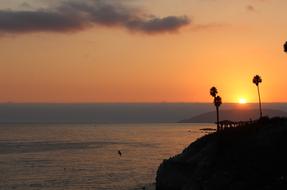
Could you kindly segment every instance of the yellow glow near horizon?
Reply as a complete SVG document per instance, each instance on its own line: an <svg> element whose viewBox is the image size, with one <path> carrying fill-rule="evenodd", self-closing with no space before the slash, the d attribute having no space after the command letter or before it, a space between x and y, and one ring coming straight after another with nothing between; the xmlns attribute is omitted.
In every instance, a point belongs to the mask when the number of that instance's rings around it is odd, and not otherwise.
<svg viewBox="0 0 287 190"><path fill-rule="evenodd" d="M246 104L247 102L248 101L244 98L240 98L239 100L239 104Z"/></svg>

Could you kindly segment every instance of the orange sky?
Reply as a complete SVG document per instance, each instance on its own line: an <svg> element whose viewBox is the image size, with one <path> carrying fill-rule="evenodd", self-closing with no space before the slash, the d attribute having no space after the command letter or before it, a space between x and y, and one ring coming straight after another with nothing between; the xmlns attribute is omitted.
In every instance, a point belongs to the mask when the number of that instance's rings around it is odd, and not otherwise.
<svg viewBox="0 0 287 190"><path fill-rule="evenodd" d="M12 33L8 32L0 33L0 102L169 102L210 102L209 90L211 86L216 86L224 102L238 102L239 98L246 98L248 102L258 101L256 87L252 82L252 77L256 74L260 74L264 82L260 85L263 102L287 102L287 85L287 54L283 54L283 44L287 39L287 28L286 13L287 1L271 0L262 1L256 0L244 0L240 1L230 0L183 0L179 1L169 0L138 0L133 2L122 1L159 17L187 15L191 20L190 24L181 28L177 32L149 34L142 32L133 31L121 26L95 26L71 32L58 32L42 31ZM14 11L25 9L33 10L43 6L51 6L31 0L26 1L28 5L24 6L17 0L2 0L0 4L1 11L9 8Z"/></svg>

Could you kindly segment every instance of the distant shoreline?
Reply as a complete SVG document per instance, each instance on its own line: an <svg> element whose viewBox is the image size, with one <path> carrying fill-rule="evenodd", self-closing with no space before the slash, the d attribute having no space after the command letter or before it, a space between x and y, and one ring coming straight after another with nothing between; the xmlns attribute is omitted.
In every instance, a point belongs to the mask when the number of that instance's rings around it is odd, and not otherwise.
<svg viewBox="0 0 287 190"><path fill-rule="evenodd" d="M259 115L258 113L258 109L229 109L225 110L220 110L220 121L233 121L237 122L242 121L247 121L254 120L258 119ZM212 112L208 112L186 119L179 121L179 123L214 123L216 120L216 112L214 111ZM264 109L263 112L264 116L275 117L275 116L280 117L287 117L287 112L285 111L280 110L276 109Z"/></svg>

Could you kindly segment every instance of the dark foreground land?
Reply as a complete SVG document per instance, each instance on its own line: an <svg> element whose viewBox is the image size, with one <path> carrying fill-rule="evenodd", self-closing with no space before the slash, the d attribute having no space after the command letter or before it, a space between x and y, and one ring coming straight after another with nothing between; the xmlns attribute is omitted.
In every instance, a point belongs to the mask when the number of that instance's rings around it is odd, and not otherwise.
<svg viewBox="0 0 287 190"><path fill-rule="evenodd" d="M218 133L213 133L205 136L199 139L188 147L180 154L167 160L163 161L158 170L156 180L156 186L157 190L244 190L248 189L257 190L287 190L287 118L264 118L252 124L247 124L243 126L234 128L228 128Z"/></svg>

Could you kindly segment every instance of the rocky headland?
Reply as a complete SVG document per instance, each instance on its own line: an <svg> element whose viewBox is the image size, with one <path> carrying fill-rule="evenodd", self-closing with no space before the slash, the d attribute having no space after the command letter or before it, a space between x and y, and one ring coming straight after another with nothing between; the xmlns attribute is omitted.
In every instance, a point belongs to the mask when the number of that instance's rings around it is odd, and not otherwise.
<svg viewBox="0 0 287 190"><path fill-rule="evenodd" d="M219 132L206 135L188 146L182 153L166 160L164 160L158 169L156 180L156 190L244 190L248 189L257 190L287 190L287 118L274 118L270 119L266 117L252 123L249 123L239 127L233 128L227 128Z"/></svg>

